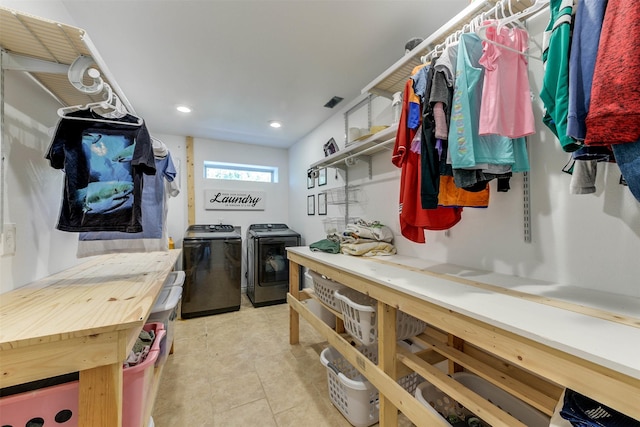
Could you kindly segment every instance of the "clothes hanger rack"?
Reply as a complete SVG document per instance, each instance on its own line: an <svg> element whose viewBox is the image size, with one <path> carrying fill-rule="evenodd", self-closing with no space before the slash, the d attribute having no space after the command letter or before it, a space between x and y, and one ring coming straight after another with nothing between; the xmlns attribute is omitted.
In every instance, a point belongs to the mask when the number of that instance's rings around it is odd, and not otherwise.
<svg viewBox="0 0 640 427"><path fill-rule="evenodd" d="M542 61L541 57L517 50L493 41L487 39L485 34L486 28L481 24L491 16L500 23L496 25L503 26L509 24L515 24L521 28L524 28L521 20L525 19L538 12L548 5L550 0L537 0L529 7L515 13L512 4L513 0L500 0L493 5L490 9L478 14L460 29L453 32L446 37L444 41L434 46L434 48L425 55L420 57L420 62L425 63L442 53L447 46L458 42L461 34L469 32L475 32L484 41L498 46L502 49L506 49L533 59ZM541 47L532 39L530 39L539 49Z"/></svg>
<svg viewBox="0 0 640 427"><path fill-rule="evenodd" d="M499 27L506 25L515 21L520 21L529 17L535 13L541 10L545 7L549 5L550 0L536 0L534 4L528 8L514 14L510 14L510 16L505 17L499 21ZM509 2L509 7L511 7L511 2Z"/></svg>
<svg viewBox="0 0 640 427"><path fill-rule="evenodd" d="M96 82L98 82L103 94L104 100L91 103L60 108L57 111L58 116L65 119L109 123L114 123L135 126L139 126L143 124L143 120L130 114L118 96L113 90L109 84L102 81L99 71L93 68L89 68L82 71L81 76L85 71ZM86 118L70 116L67 114L81 110L89 110L93 112L101 118ZM126 115L129 115L138 119L134 122L129 122L117 119ZM77 72L75 69L73 76L71 71L73 67L70 67L69 78L72 85L77 79ZM82 92L93 93L78 87L75 83L74 86ZM95 83L90 90L94 92L96 84ZM95 109L105 110L98 113Z"/></svg>

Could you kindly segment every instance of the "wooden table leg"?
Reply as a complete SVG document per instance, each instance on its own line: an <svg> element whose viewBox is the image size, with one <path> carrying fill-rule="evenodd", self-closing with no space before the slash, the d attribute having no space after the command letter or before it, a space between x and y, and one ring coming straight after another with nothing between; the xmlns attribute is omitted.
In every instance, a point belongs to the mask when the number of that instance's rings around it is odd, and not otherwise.
<svg viewBox="0 0 640 427"><path fill-rule="evenodd" d="M397 310L393 307L378 301L378 365L386 374L392 378L397 378L396 355L396 320ZM398 409L380 392L380 417L379 422L380 426L398 426Z"/></svg>
<svg viewBox="0 0 640 427"><path fill-rule="evenodd" d="M300 297L299 282L300 284L300 266L293 261L289 261L289 292L292 297L299 301ZM299 313L291 307L289 307L290 327L290 344L297 344L299 341Z"/></svg>
<svg viewBox="0 0 640 427"><path fill-rule="evenodd" d="M79 427L122 427L122 406L123 372L122 363L118 363L102 366L96 368L80 371L79 380Z"/></svg>
<svg viewBox="0 0 640 427"><path fill-rule="evenodd" d="M448 334L448 345L459 351L464 351L464 340L451 334ZM464 368L460 365L450 360L449 359L449 364L448 368L449 370L449 374L452 374L456 372L462 372Z"/></svg>

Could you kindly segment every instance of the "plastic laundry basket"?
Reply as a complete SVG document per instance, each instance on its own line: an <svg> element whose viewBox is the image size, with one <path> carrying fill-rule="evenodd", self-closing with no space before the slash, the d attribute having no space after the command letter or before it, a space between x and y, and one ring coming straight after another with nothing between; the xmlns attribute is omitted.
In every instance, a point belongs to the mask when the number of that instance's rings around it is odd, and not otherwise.
<svg viewBox="0 0 640 427"><path fill-rule="evenodd" d="M466 372L457 372L451 376L466 387L489 401L529 427L550 427L550 418L541 412L480 377ZM425 406L435 409L438 413L447 415L455 414L464 419L473 415L470 411L429 383L424 381L415 389L415 397Z"/></svg>
<svg viewBox="0 0 640 427"><path fill-rule="evenodd" d="M163 285L163 288L173 286L178 286L182 287L185 281L185 279L186 275L184 271L174 271L170 272L165 281Z"/></svg>
<svg viewBox="0 0 640 427"><path fill-rule="evenodd" d="M379 392L370 382L333 347L328 347L321 352L321 362L327 369L327 377L329 389L329 396L332 403L353 426L360 427L367 427L377 422L379 418ZM397 382L410 393L414 393L417 386L423 379L414 372L397 380ZM357 349L373 362L377 364L377 345L361 346Z"/></svg>
<svg viewBox="0 0 640 427"><path fill-rule="evenodd" d="M340 302L341 311L343 315L345 330L357 340L364 345L369 345L377 342L377 300L350 288L335 290L335 296ZM423 332L428 325L424 322L399 310L398 309L396 317L396 335L398 340L406 339L417 335Z"/></svg>
<svg viewBox="0 0 640 427"><path fill-rule="evenodd" d="M151 313L148 319L149 322L159 322L163 323L166 333L166 338L160 353L157 363L158 366L163 365L167 358L174 339L175 323L178 315L177 312L182 293L182 286L164 286L155 302Z"/></svg>
<svg viewBox="0 0 640 427"><path fill-rule="evenodd" d="M30 422L35 425L67 427L78 427L78 421L79 381L75 381L8 396L0 399L0 426L26 427ZM145 409L154 376L155 364L160 351L160 344L164 339L165 333L163 323L149 323L144 326L145 331L155 330L155 339L145 360L137 365L123 369L123 386L122 423L123 427L138 427L142 426Z"/></svg>
<svg viewBox="0 0 640 427"><path fill-rule="evenodd" d="M309 270L309 274L313 281L315 295L325 304L334 310L340 312L341 310L339 301L335 296L335 291L345 289L346 286L325 277L313 271Z"/></svg>

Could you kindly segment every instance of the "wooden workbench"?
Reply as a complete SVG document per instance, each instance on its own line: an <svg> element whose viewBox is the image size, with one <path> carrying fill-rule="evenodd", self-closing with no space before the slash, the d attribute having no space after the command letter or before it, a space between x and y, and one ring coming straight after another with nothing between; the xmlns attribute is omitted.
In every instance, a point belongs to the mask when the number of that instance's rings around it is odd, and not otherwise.
<svg viewBox="0 0 640 427"><path fill-rule="evenodd" d="M298 343L299 314L303 316L353 365L359 369L380 392L380 426L397 425L397 408L419 426L449 425L435 417L393 380L408 369L413 370L494 426L524 426L519 422L463 387L431 365L440 356L449 360L450 371L464 368L484 378L550 416L563 389L571 388L636 419L640 418L640 299L521 278L478 271L401 256L365 258L310 251L307 247L287 248L290 262L290 283L297 284L298 266L307 267L378 300L378 331L379 357L378 366L356 351L345 336L336 332L314 316L304 302L309 295L291 284L288 299L290 306L290 342ZM428 349L415 356L395 344L395 316L398 309L425 321L430 325L416 340Z"/></svg>
<svg viewBox="0 0 640 427"><path fill-rule="evenodd" d="M79 371L79 427L120 427L122 423L122 382L123 364L149 314L167 276L173 268L181 250L171 250L167 252L133 253L99 256L77 266L0 295L0 387L7 387L36 380Z"/></svg>

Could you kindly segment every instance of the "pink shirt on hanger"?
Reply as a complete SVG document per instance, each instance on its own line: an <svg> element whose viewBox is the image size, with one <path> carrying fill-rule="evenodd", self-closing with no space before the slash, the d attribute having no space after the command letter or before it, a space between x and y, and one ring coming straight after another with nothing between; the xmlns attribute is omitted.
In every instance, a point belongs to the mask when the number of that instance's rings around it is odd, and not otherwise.
<svg viewBox="0 0 640 427"><path fill-rule="evenodd" d="M523 137L535 133L535 123L532 108L526 56L517 52L524 53L528 47L528 33L523 29L503 27L499 29L495 23L485 21L486 29L486 37L489 41L483 39L483 54L479 62L485 69L479 124L479 135L497 134L513 138Z"/></svg>

